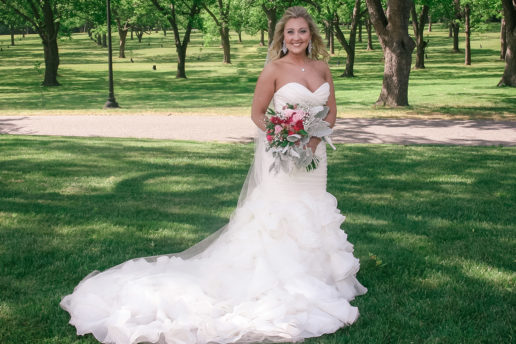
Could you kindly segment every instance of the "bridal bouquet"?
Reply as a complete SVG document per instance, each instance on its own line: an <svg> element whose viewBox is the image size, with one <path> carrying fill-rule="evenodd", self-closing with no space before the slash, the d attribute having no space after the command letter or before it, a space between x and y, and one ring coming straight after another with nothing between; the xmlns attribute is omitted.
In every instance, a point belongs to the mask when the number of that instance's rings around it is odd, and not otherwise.
<svg viewBox="0 0 516 344"><path fill-rule="evenodd" d="M320 106L309 108L298 105L286 104L280 112L275 112L273 109L269 108L266 114L266 136L267 140L266 151L272 151L274 161L268 170L277 173L281 169L287 173L291 171L293 165L299 168L305 168L309 171L318 167L319 160L307 145L312 136L319 137L335 149L329 136L332 132L328 122L324 121L330 109L326 106Z"/></svg>

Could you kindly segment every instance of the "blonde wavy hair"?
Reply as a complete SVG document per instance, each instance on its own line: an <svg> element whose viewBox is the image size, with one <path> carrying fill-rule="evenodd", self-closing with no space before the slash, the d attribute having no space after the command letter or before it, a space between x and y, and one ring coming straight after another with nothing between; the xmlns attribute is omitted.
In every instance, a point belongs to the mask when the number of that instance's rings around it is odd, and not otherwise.
<svg viewBox="0 0 516 344"><path fill-rule="evenodd" d="M281 58L286 55L282 50L282 46L284 39L284 29L288 20L295 18L304 18L308 24L311 35L312 49L310 54L308 51L308 47L306 53L309 58L315 60L321 59L328 62L329 55L325 48L323 40L319 33L318 27L317 26L310 15L304 7L299 6L295 6L287 9L282 17L276 25L273 40L268 52L268 59L271 61Z"/></svg>

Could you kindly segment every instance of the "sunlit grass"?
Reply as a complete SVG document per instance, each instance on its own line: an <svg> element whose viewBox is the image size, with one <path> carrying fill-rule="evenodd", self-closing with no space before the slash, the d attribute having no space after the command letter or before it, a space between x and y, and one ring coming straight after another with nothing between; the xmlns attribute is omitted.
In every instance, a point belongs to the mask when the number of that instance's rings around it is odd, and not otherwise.
<svg viewBox="0 0 516 344"><path fill-rule="evenodd" d="M126 59L119 59L115 48L115 95L122 108L117 110L101 110L107 98L106 49L99 47L84 34L74 34L71 39L60 39L61 66L59 79L63 86L55 88L43 88L39 86L42 79L43 53L39 36L30 35L23 39L19 36L14 47L7 48L9 36L0 36L0 46L4 49L0 54L0 111L5 114L88 114L185 113L249 115L255 83L265 61L266 48L258 45L258 38L244 35L242 44L234 36L231 41L232 65L222 65L222 52L216 42L209 46L204 46L200 32L194 32L188 51L186 68L188 80L176 79L177 60L172 35L163 36L162 32L144 36L142 44L136 40L127 40ZM465 66L463 53L455 54L451 52L451 40L447 36L447 31L435 24L434 31L426 34L425 40L430 42L427 50L426 69L411 71L409 94L410 108L386 109L373 107L382 87L383 69L382 52L377 41L374 51L366 51L366 42L358 43L354 78L341 78L345 63L345 52L338 45L330 63L335 82L339 117L387 117L516 119L516 98L513 88L496 88L503 72L504 62L499 60L499 30L495 27L488 33L473 32L472 49L473 66Z"/></svg>
<svg viewBox="0 0 516 344"><path fill-rule="evenodd" d="M68 315L57 304L86 275L96 269L105 269L131 258L182 251L226 223L234 207L252 157L253 147L248 144L222 144L126 139L99 139L25 136L2 136L0 140L0 317L0 343L96 343L91 337L77 338L73 327L67 325ZM370 291L353 302L362 312L358 322L350 327L306 343L513 343L515 269L514 252L516 233L516 149L509 147L476 147L361 145L341 145L329 153L328 191L337 197L339 207L347 217L343 226L361 261L360 280Z"/></svg>

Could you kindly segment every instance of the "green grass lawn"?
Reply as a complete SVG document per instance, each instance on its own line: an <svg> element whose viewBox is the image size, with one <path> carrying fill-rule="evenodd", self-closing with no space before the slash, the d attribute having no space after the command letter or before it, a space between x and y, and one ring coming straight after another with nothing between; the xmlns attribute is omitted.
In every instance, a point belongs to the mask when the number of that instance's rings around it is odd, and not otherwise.
<svg viewBox="0 0 516 344"><path fill-rule="evenodd" d="M0 111L4 114L65 114L187 113L249 115L255 83L264 63L267 48L259 46L257 37L244 36L243 42L239 43L234 35L231 42L232 65L222 65L222 52L217 43L204 47L201 33L194 32L188 50L186 67L188 79L175 79L177 63L173 35L163 36L162 32L144 36L142 44L136 40L128 40L125 60L117 57L117 34L114 34L115 57L114 61L115 95L122 108L118 110L101 110L107 98L107 50L99 47L83 33L59 40L61 61L59 79L63 86L52 88L39 87L44 65L41 41L37 35L30 35L25 38L17 37L15 47L8 47L9 35L0 36ZM512 88L496 88L503 72L504 62L499 59L499 30L496 26L488 33L473 32L472 49L473 66L464 66L464 53L456 54L451 52L451 39L447 37L447 31L434 24L434 32L424 34L428 41L426 69L411 71L409 94L410 107L401 109L376 109L372 106L378 98L382 86L383 70L382 51L377 41L374 51L366 51L366 42L358 43L355 67L356 77L351 79L340 77L344 69L346 55L343 49L338 47L330 63L335 82L339 117L412 117L437 118L516 119L516 91ZM461 37L461 48L465 45Z"/></svg>
<svg viewBox="0 0 516 344"><path fill-rule="evenodd" d="M67 325L68 315L57 304L86 274L96 269L104 269L134 257L156 255L183 250L226 223L234 207L252 157L253 147L249 144L215 144L153 140L10 136L2 136L0 142L0 343L96 343L91 337L77 338L73 326ZM516 147L490 147L360 145L337 145L337 151L329 153L329 191L337 197L340 209L348 218L343 226L362 263L358 278L370 291L353 302L360 308L361 317L353 326L306 343L514 343L515 267Z"/></svg>

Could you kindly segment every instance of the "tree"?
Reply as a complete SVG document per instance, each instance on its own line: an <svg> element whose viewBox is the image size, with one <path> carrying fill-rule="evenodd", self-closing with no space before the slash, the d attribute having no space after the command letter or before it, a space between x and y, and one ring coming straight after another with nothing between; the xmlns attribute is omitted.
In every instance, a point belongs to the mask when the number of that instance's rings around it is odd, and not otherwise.
<svg viewBox="0 0 516 344"><path fill-rule="evenodd" d="M112 16L116 23L119 36L119 58L125 58L125 47L127 34L131 25L131 21L134 15L135 8L133 0L118 0L112 2Z"/></svg>
<svg viewBox="0 0 516 344"><path fill-rule="evenodd" d="M424 63L425 53L425 49L428 43L427 41L424 41L424 30L425 22L428 20L429 6L427 3L423 3L421 7L419 16L417 15L415 2L412 2L411 11L412 23L413 27L414 35L416 39L416 58L415 69L424 69L425 67Z"/></svg>
<svg viewBox="0 0 516 344"><path fill-rule="evenodd" d="M235 0L231 2L231 7L229 15L229 27L237 33L239 43L242 43L242 33L249 20L251 5L248 1L242 0Z"/></svg>
<svg viewBox="0 0 516 344"><path fill-rule="evenodd" d="M361 10L361 0L355 0L351 16L351 21L349 37L349 41L347 41L341 29L341 24L339 16L337 12L334 13L334 25L336 36L338 40L341 44L345 50L347 55L346 64L346 68L344 72L341 76L344 77L354 77L354 64L355 56L356 40L357 26L359 22L360 18ZM343 5L338 7L344 7Z"/></svg>
<svg viewBox="0 0 516 344"><path fill-rule="evenodd" d="M158 10L169 22L173 31L178 61L176 78L186 78L185 63L186 65L186 53L192 29L201 9L201 0L197 0L181 1L180 3L174 0L169 0L168 2L162 2L159 0L150 0ZM179 30L182 23L184 27L184 34L182 40L181 38ZM168 10L165 6L165 3L169 8Z"/></svg>
<svg viewBox="0 0 516 344"><path fill-rule="evenodd" d="M471 65L472 58L471 41L471 33L473 30L479 32L485 32L490 29L488 23L492 21L492 19L500 16L500 11L501 9L499 0L463 0L463 10L462 17L464 18L465 36L465 65Z"/></svg>
<svg viewBox="0 0 516 344"><path fill-rule="evenodd" d="M229 27L230 14L230 10L231 0L215 0L214 3L209 2L209 4L205 1L201 2L203 7L213 20L218 29L220 35L223 52L223 63L231 64L230 50ZM211 8L216 8L216 10Z"/></svg>
<svg viewBox="0 0 516 344"><path fill-rule="evenodd" d="M507 47L505 57L505 66L503 76L497 86L509 86L516 87L516 3L512 0L502 0L502 4L506 29L506 35Z"/></svg>
<svg viewBox="0 0 516 344"><path fill-rule="evenodd" d="M56 86L60 85L57 79L57 74L60 61L59 56L58 43L57 41L61 24L64 14L68 14L72 12L72 5L70 1L58 0L23 1L9 0L0 0L3 4L31 25L37 32L42 40L45 63L45 68L44 79L42 83L43 86Z"/></svg>
<svg viewBox="0 0 516 344"><path fill-rule="evenodd" d="M466 3L464 7L465 32L465 65L471 65L471 19L471 12L469 3Z"/></svg>
<svg viewBox="0 0 516 344"><path fill-rule="evenodd" d="M89 38L97 44L97 45L102 46L102 36L107 33L106 12L106 4L101 1L75 0L74 4L75 14L75 20L85 24Z"/></svg>
<svg viewBox="0 0 516 344"><path fill-rule="evenodd" d="M0 2L0 22L6 25L9 29L11 43L11 47L15 45L15 40L14 35L17 29L27 26L27 22L24 18L20 16L9 7Z"/></svg>
<svg viewBox="0 0 516 344"><path fill-rule="evenodd" d="M505 60L506 52L507 48L506 31L505 19L503 18L501 18L500 39L500 58L501 60Z"/></svg>
<svg viewBox="0 0 516 344"><path fill-rule="evenodd" d="M453 49L452 51L456 53L460 52L459 45L459 34L460 22L462 17L461 15L461 11L460 0L453 0L454 10L454 18L451 23L451 27L453 36Z"/></svg>
<svg viewBox="0 0 516 344"><path fill-rule="evenodd" d="M370 51L374 50L374 48L372 44L372 24L368 13L366 13L367 17L365 21L366 29L368 38L367 41L367 50Z"/></svg>
<svg viewBox="0 0 516 344"><path fill-rule="evenodd" d="M366 0L367 5L370 17L376 31L379 40L382 47L385 61L384 68L383 86L379 97L376 103L377 105L398 106L408 106L408 86L411 64L411 57L415 44L413 40L408 34L408 23L411 5L411 0L387 0L387 10L385 13L380 0Z"/></svg>
<svg viewBox="0 0 516 344"><path fill-rule="evenodd" d="M254 35L260 32L260 45L263 46L265 45L264 39L265 34L264 33L267 29L268 26L267 19L263 14L263 9L256 2L248 0L239 0L245 4L249 5L245 7L247 10L247 15L245 19L244 30L247 34ZM234 14L236 12L231 12Z"/></svg>
<svg viewBox="0 0 516 344"><path fill-rule="evenodd" d="M259 2L261 7L267 18L268 45L269 46L271 45L273 40L275 27L276 27L278 12L283 9L287 7L280 1L272 0L263 0Z"/></svg>
<svg viewBox="0 0 516 344"><path fill-rule="evenodd" d="M274 37L274 33L277 22L285 10L289 7L293 6L300 1L284 0L259 0L255 2L261 7L267 18L268 45L270 46ZM309 0L305 2L310 2Z"/></svg>

